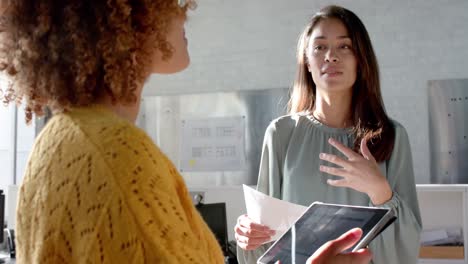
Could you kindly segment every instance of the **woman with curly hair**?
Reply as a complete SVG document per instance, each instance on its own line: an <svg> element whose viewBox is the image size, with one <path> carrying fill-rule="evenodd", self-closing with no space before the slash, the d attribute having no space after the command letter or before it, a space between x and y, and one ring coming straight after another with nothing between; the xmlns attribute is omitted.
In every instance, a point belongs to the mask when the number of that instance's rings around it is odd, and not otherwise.
<svg viewBox="0 0 468 264"><path fill-rule="evenodd" d="M144 82L151 73L174 73L186 68L189 62L184 29L187 8L191 7L191 2L181 6L176 0L38 1L18 0L10 3L1 19L1 70L8 74L11 84L5 94L5 102L22 101L26 104L27 121L48 107L54 114L35 142L20 190L17 217L17 258L19 263L223 263L223 256L215 238L194 207L181 176L146 134L134 125Z"/></svg>
<svg viewBox="0 0 468 264"><path fill-rule="evenodd" d="M35 116L41 116L46 107L53 112L53 117L37 138L30 156L20 191L17 213L17 263L224 263L223 256L215 238L194 207L182 177L173 165L145 133L134 125L145 80L153 73L168 74L184 70L189 63L184 27L187 9L196 5L193 1L159 0L54 1L48 0L16 0L9 3L1 2L0 39L0 72L8 76L10 84L4 93L4 103L15 102L25 104L27 123ZM370 257L366 249L351 256L339 256L340 249L355 243L362 233L355 230L326 245L311 260L318 261L351 257L364 262Z"/></svg>

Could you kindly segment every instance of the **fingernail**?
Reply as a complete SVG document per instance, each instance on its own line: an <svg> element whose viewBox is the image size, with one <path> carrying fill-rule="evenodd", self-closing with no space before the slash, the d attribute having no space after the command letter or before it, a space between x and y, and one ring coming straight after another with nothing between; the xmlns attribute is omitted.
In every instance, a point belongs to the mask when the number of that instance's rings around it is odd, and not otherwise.
<svg viewBox="0 0 468 264"><path fill-rule="evenodd" d="M354 229L352 233L353 237L354 238L358 238L360 235L360 230L361 229L357 228L355 229Z"/></svg>
<svg viewBox="0 0 468 264"><path fill-rule="evenodd" d="M325 154L324 153L320 153L319 156L320 158L324 158Z"/></svg>

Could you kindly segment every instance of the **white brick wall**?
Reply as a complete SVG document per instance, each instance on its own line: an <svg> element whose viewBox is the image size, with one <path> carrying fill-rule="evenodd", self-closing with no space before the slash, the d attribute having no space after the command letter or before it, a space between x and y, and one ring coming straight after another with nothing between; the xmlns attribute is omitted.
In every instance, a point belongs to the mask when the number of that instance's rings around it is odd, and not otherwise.
<svg viewBox="0 0 468 264"><path fill-rule="evenodd" d="M333 3L345 6L356 13L363 21L369 31L380 64L383 94L387 109L390 115L406 127L410 136L417 183L429 183L429 153L427 97L427 79L468 78L468 0L418 0L404 1L362 0L358 1L278 0L259 1L245 0L230 1L224 0L199 0L197 9L193 12L187 26L187 33L192 61L191 67L182 73L172 76L157 76L150 79L145 90L146 95L251 89L280 88L289 87L293 79L295 68L295 46L298 35L310 16L324 5Z"/></svg>

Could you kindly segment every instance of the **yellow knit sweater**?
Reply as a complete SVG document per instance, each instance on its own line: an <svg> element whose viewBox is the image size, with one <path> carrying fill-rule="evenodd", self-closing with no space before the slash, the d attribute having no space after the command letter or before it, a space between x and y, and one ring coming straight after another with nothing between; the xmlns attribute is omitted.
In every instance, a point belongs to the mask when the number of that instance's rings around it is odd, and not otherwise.
<svg viewBox="0 0 468 264"><path fill-rule="evenodd" d="M17 215L17 263L33 264L38 263L218 263L223 263L223 256L215 238L194 207L182 178L172 164L143 131L102 107L95 106L77 109L53 117L35 142L20 191Z"/></svg>

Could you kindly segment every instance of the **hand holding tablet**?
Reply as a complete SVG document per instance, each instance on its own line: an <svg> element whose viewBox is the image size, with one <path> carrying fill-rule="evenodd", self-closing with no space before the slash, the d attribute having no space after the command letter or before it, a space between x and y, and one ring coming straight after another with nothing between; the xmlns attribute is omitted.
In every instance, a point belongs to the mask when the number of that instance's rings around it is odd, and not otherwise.
<svg viewBox="0 0 468 264"><path fill-rule="evenodd" d="M314 202L287 232L268 249L263 256L259 258L258 263L263 264L275 263L279 260L283 264L304 263L323 245L342 236L342 234L352 229L357 227L362 230L362 237L355 246L344 251L344 253L351 252L358 252L360 248L365 248L372 240L390 224L396 219L392 210L384 208L380 208L356 206L329 204Z"/></svg>

